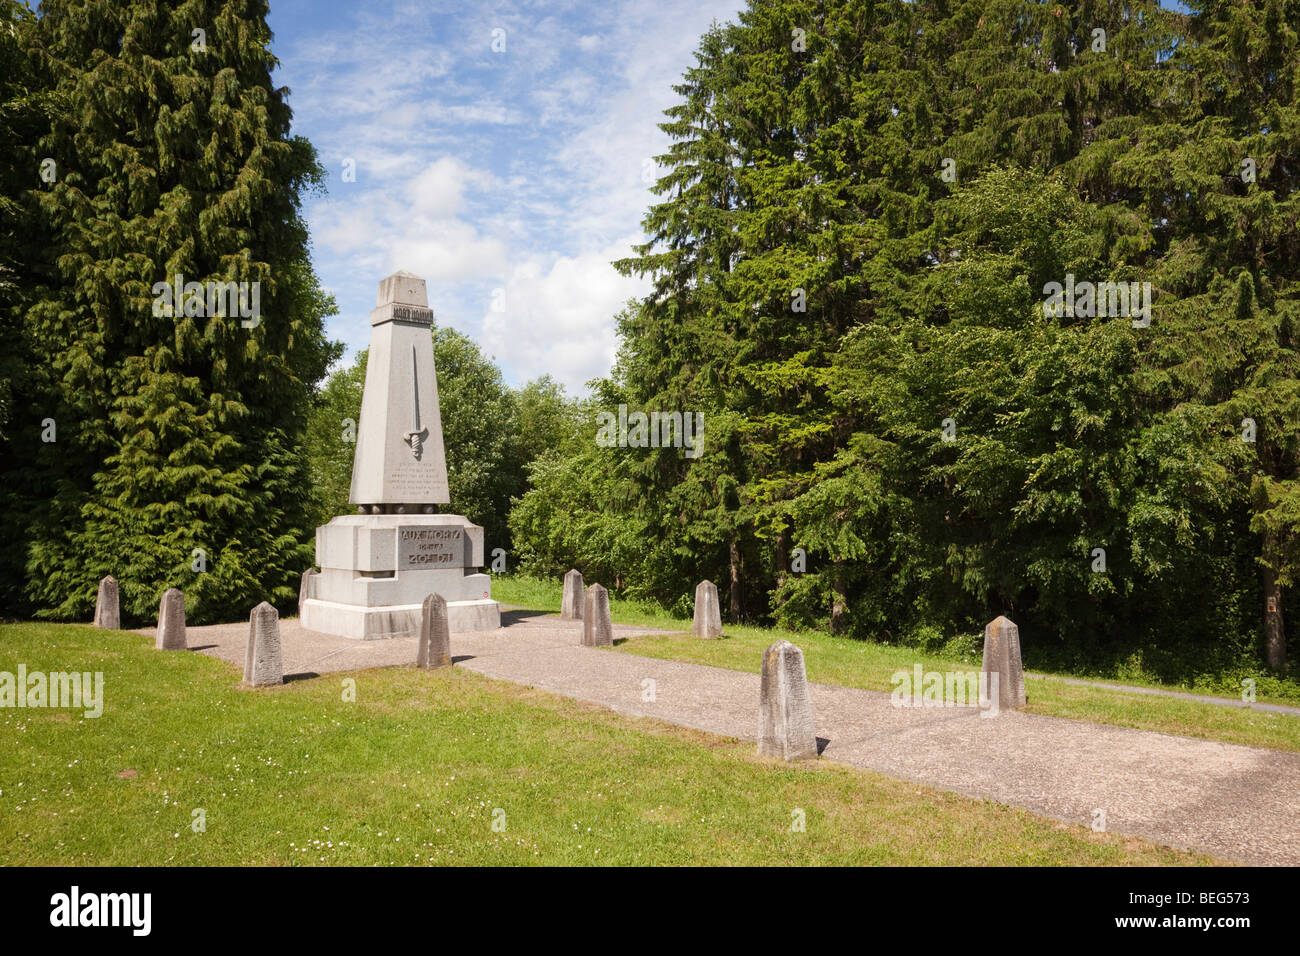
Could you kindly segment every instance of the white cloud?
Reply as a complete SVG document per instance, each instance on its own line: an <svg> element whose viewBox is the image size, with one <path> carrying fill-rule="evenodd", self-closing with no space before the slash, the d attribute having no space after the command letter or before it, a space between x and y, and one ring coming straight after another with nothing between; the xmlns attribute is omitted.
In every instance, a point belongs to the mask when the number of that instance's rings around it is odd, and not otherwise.
<svg viewBox="0 0 1300 956"><path fill-rule="evenodd" d="M560 256L546 265L534 258L514 268L505 282L500 312L488 305L482 319L480 345L515 369L521 381L547 372L574 392L581 392L586 381L608 374L617 348L614 319L629 298L645 294L649 284L641 279L623 277L610 264L612 260L626 254L626 246L638 237L628 236L603 248L573 256Z"/></svg>
<svg viewBox="0 0 1300 956"><path fill-rule="evenodd" d="M431 6L376 0L330 25L299 19L289 30L273 15L282 62L285 82L294 89L295 131L312 139L332 174L329 198L309 200L306 210L321 281L336 291L342 313L331 320L330 333L356 348L370 333L366 319L379 278L402 267L425 277L438 321L466 332L498 360L512 384L549 373L575 391L609 370L616 348L615 317L629 297L646 294L649 281L621 276L609 265L641 241L640 222L655 198L642 175L647 158L665 152L670 141L657 125L678 95L671 88L694 62L693 51L712 20L732 19L742 0L667 0L654 4L615 0L468 10L449 1ZM496 285L506 289L506 312L490 311L487 293ZM507 29L507 53L490 52L491 28ZM345 156L356 160L357 182L343 184L338 176ZM304 31L295 45L292 28Z"/></svg>
<svg viewBox="0 0 1300 956"><path fill-rule="evenodd" d="M495 181L495 177L471 168L455 157L446 156L433 161L409 183L408 190L411 206L411 212L436 219L453 217L463 213L465 205L464 194L467 187L490 188Z"/></svg>
<svg viewBox="0 0 1300 956"><path fill-rule="evenodd" d="M451 283L469 282L500 275L509 257L505 244L498 238L480 235L472 225L458 220L427 220L416 224L399 238L389 237L386 241L386 259L391 267L386 275L401 268L434 282Z"/></svg>

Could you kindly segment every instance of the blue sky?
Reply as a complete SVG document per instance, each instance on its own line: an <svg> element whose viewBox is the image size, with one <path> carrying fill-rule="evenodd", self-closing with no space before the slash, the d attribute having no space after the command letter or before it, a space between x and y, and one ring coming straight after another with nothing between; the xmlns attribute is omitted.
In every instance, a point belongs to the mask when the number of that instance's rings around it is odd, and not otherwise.
<svg viewBox="0 0 1300 956"><path fill-rule="evenodd" d="M305 201L317 274L341 307L327 331L347 344L349 360L367 341L378 280L402 267L425 278L438 322L473 337L514 385L548 372L573 392L609 370L616 347L613 318L627 299L645 292L645 281L621 277L609 264L642 238L640 223L650 202L654 155L666 151L669 141L656 125L677 97L671 87L691 64L699 36L713 20L734 20L743 0L466 4L271 0L272 48L282 63L275 79L290 88L295 132L312 140L329 174L328 192ZM494 30L504 31L504 52L493 52ZM355 164L355 182L344 182L344 163Z"/></svg>

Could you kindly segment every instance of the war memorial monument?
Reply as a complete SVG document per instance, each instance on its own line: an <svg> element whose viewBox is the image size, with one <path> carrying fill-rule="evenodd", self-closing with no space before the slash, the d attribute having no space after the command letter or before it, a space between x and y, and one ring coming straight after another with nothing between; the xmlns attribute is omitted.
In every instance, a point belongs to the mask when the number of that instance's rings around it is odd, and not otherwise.
<svg viewBox="0 0 1300 956"><path fill-rule="evenodd" d="M380 282L377 305L369 317L372 329L354 459L349 501L357 506L357 514L336 517L316 530L316 575L312 575L299 613L306 629L357 639L376 639L417 635L424 598L436 593L446 600L451 632L490 630L500 626L499 604L491 599L489 575L478 572L484 562L483 528L460 515L437 513L450 499L431 334L433 320L424 280L402 270Z"/></svg>

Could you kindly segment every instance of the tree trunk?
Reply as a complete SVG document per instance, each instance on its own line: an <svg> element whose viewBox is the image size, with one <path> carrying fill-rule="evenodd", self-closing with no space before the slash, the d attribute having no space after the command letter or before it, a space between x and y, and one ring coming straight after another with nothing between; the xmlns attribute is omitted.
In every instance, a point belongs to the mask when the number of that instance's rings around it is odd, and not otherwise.
<svg viewBox="0 0 1300 956"><path fill-rule="evenodd" d="M729 545L729 568L730 572L729 595L729 614L731 623L739 623L741 619L742 609L741 557L739 547L736 539L732 538Z"/></svg>
<svg viewBox="0 0 1300 956"><path fill-rule="evenodd" d="M1281 674L1286 663L1286 643L1283 613L1284 590L1278 582L1276 573L1271 567L1263 566L1261 575L1263 588L1264 610L1265 659L1270 672ZM1264 544L1264 558L1271 561L1277 552L1277 543L1274 535L1266 534Z"/></svg>
<svg viewBox="0 0 1300 956"><path fill-rule="evenodd" d="M775 578L778 592L785 582L789 571L788 567L791 535L787 527L778 534L776 545L776 559Z"/></svg>

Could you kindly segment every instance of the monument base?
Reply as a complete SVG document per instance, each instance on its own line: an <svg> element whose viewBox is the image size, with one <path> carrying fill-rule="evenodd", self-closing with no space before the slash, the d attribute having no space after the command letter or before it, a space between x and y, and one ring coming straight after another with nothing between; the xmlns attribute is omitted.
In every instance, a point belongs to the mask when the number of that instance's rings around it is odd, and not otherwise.
<svg viewBox="0 0 1300 956"><path fill-rule="evenodd" d="M370 640L418 636L421 624L422 604L413 604L366 607L311 598L302 602L300 622L306 629L359 640ZM475 631L494 630L500 627L500 604L493 600L447 601L449 628L452 633Z"/></svg>
<svg viewBox="0 0 1300 956"><path fill-rule="evenodd" d="M476 571L483 563L483 529L461 515L384 513L338 516L316 530L316 554L320 572L310 577L300 598L300 622L306 629L361 640L419 635L423 602L429 594L440 594L447 602L450 632L493 630L500 626L500 605L490 597L490 576Z"/></svg>

